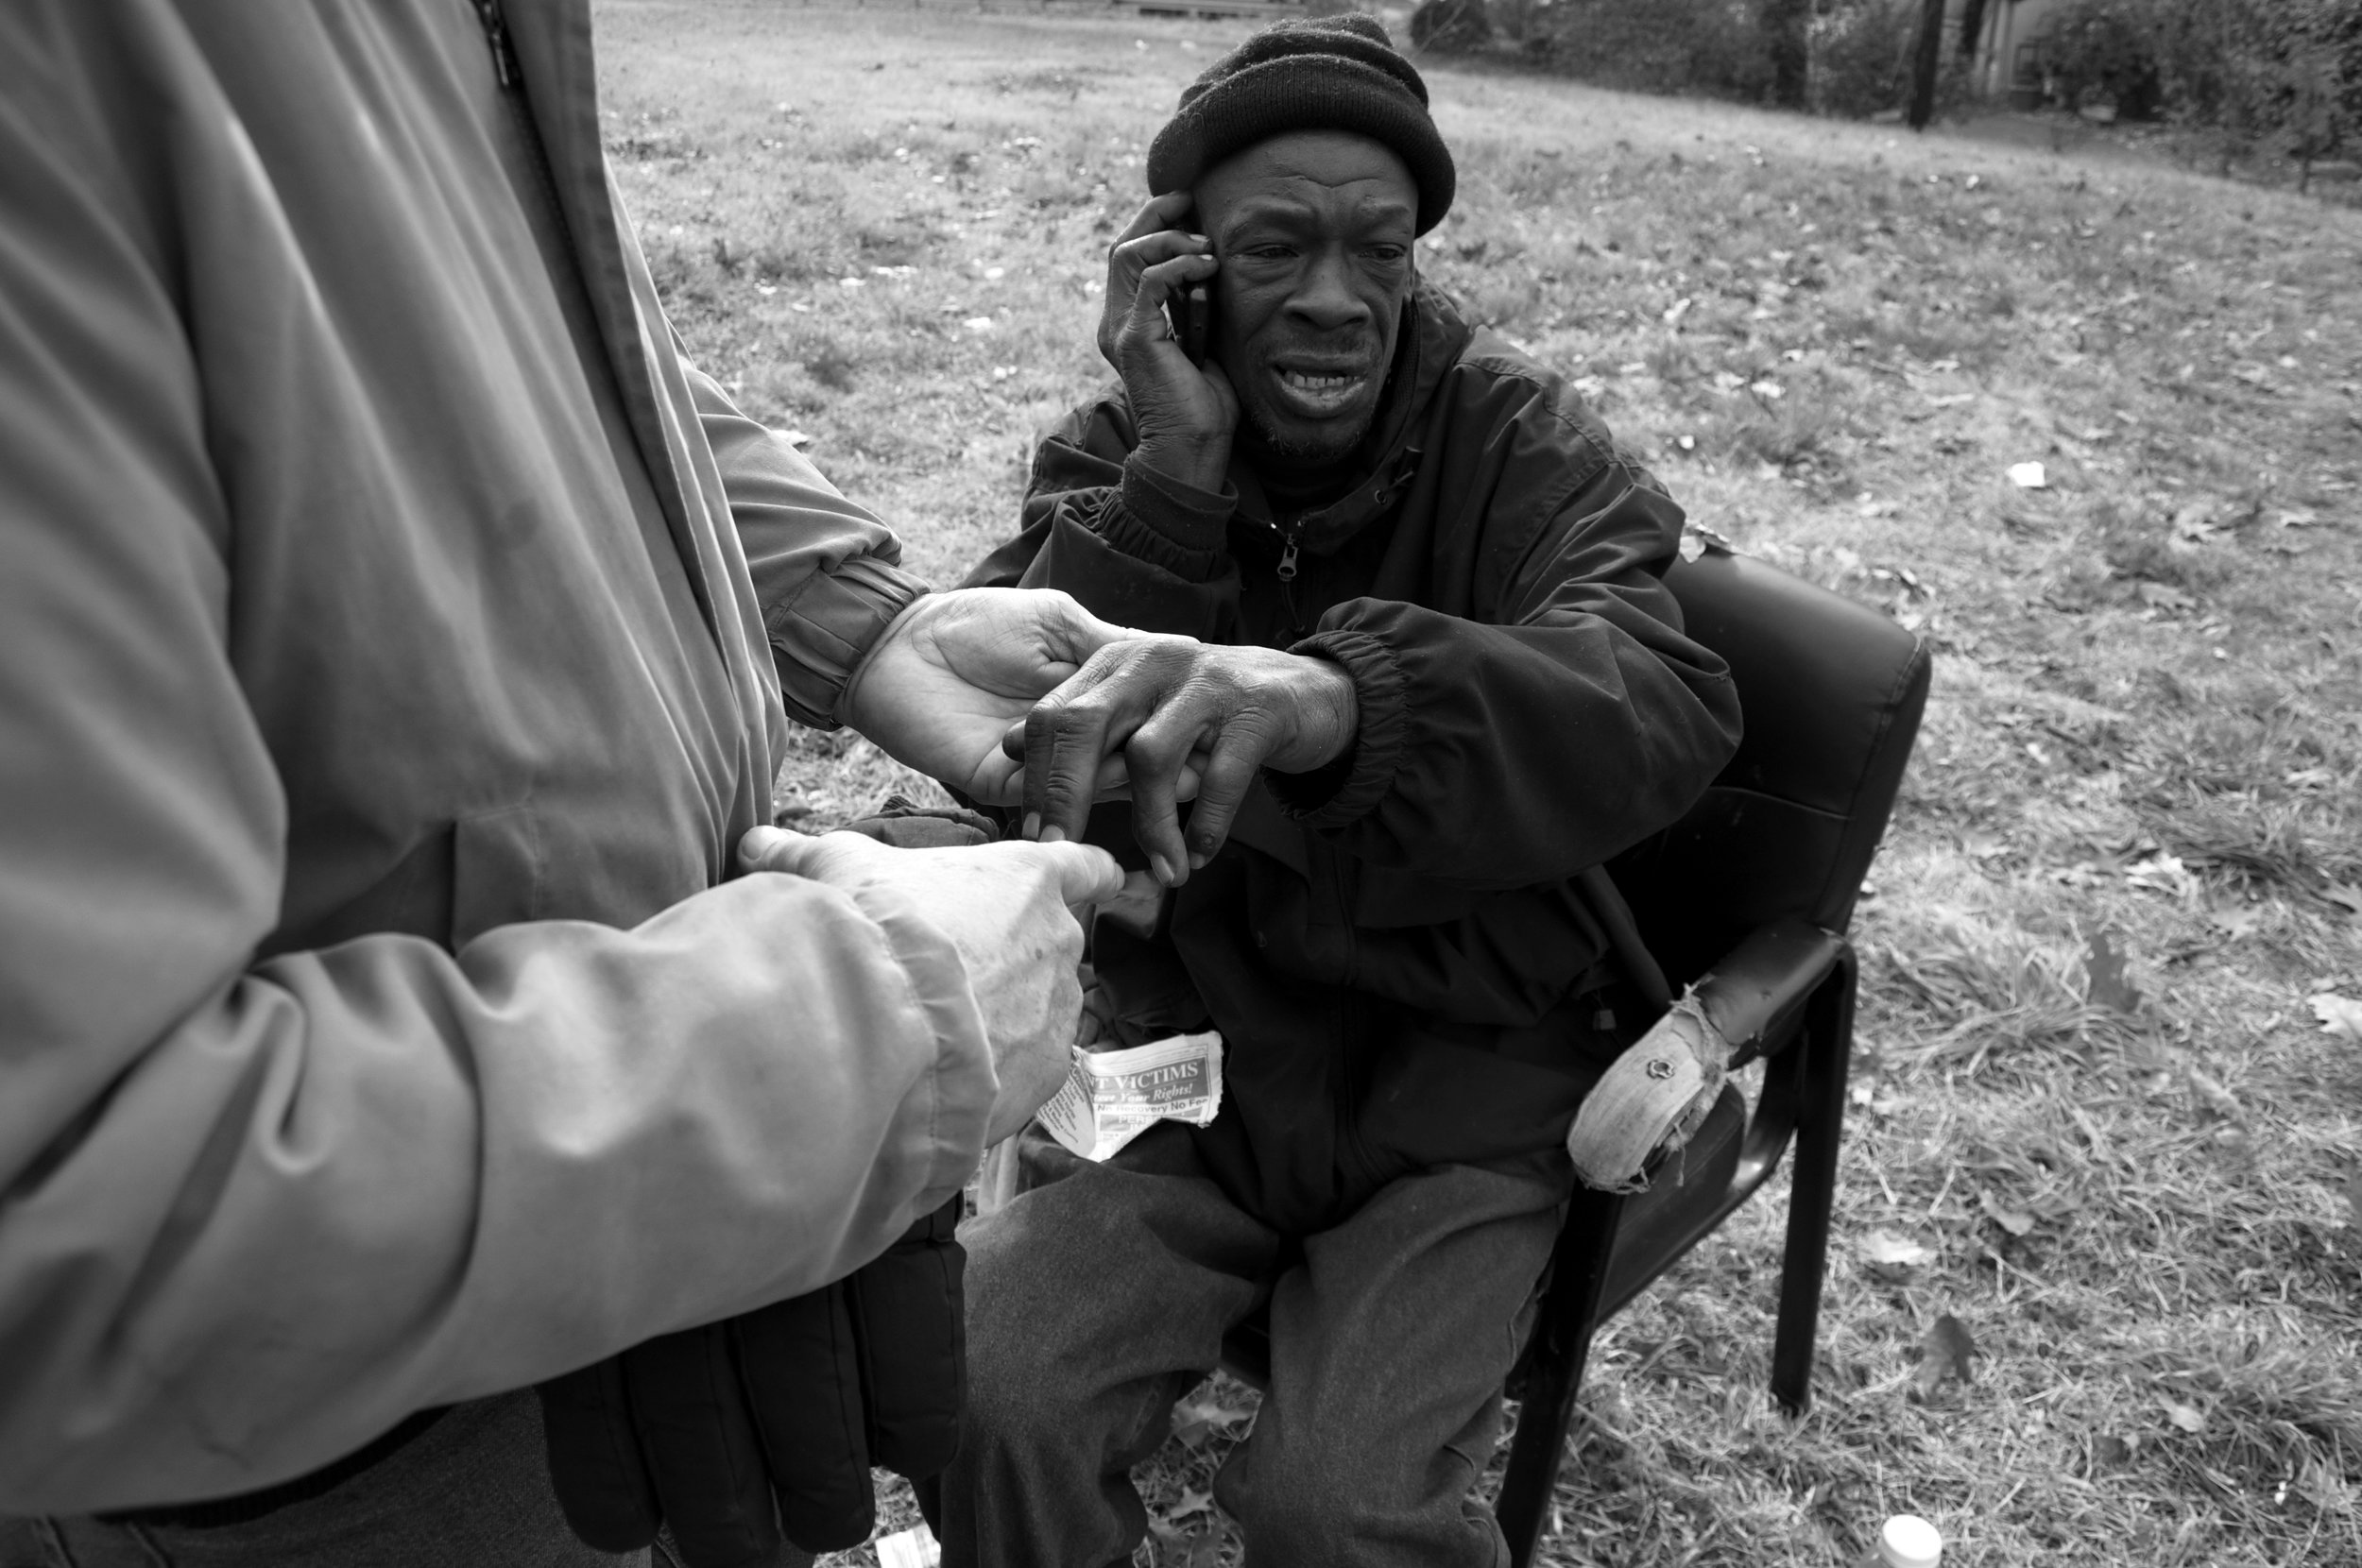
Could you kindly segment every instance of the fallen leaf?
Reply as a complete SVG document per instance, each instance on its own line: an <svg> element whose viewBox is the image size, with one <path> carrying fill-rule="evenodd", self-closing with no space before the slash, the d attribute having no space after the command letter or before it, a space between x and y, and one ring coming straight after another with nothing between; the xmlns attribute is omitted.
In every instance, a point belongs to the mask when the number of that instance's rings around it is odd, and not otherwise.
<svg viewBox="0 0 2362 1568"><path fill-rule="evenodd" d="M2144 580L2137 584L2136 592L2141 601L2151 607L2163 610L2189 609L2196 607L2197 601L2184 591L2165 584Z"/></svg>
<svg viewBox="0 0 2362 1568"><path fill-rule="evenodd" d="M2085 963L2087 974L2087 1001L2092 1007L2128 1015L2138 1012L2142 997L2128 976L2127 954L2115 946L2113 932L2104 929L2090 936Z"/></svg>
<svg viewBox="0 0 2362 1568"><path fill-rule="evenodd" d="M2166 1400L2165 1406L2166 1420L2173 1425L2185 1433L2196 1434L2203 1430L2206 1419L2200 1412L2191 1406Z"/></svg>
<svg viewBox="0 0 2362 1568"><path fill-rule="evenodd" d="M2092 1451L2096 1468L2106 1469L2119 1468L2131 1462L2134 1449L2126 1440L2113 1435L2101 1435L2094 1440Z"/></svg>
<svg viewBox="0 0 2362 1568"><path fill-rule="evenodd" d="M1192 1450L1201 1447L1211 1436L1227 1434L1249 1420L1249 1413L1231 1409L1209 1396L1199 1396L1181 1402L1174 1409L1172 1435Z"/></svg>
<svg viewBox="0 0 2362 1568"><path fill-rule="evenodd" d="M1185 1487L1166 1515L1168 1520L1176 1521L1210 1511L1212 1503L1210 1491L1204 1489Z"/></svg>
<svg viewBox="0 0 2362 1568"><path fill-rule="evenodd" d="M2362 1003L2333 993L2325 993L2309 997L2309 1001L2325 1032L2345 1037L2362 1044Z"/></svg>
<svg viewBox="0 0 2362 1568"><path fill-rule="evenodd" d="M1879 1230L1869 1233L1860 1240L1859 1249L1866 1261L1879 1267L1908 1268L1925 1264L1934 1259L1934 1253L1920 1243L1889 1231Z"/></svg>
<svg viewBox="0 0 2362 1568"><path fill-rule="evenodd" d="M2037 1222L2031 1214L2006 1209L1988 1193L1979 1191L1979 1203L1987 1217L2002 1229L2013 1236L2023 1236L2028 1234Z"/></svg>
<svg viewBox="0 0 2362 1568"><path fill-rule="evenodd" d="M2194 895L2198 888L2197 878L2186 868L2179 857L2161 853L2147 860L2136 862L2126 869L2127 879L2133 887L2181 895Z"/></svg>
<svg viewBox="0 0 2362 1568"><path fill-rule="evenodd" d="M2349 1225L2358 1231L2362 1231L2362 1166L2357 1166L2347 1183L2342 1194L2350 1211Z"/></svg>
<svg viewBox="0 0 2362 1568"><path fill-rule="evenodd" d="M2194 1065L2185 1066L2185 1075L2194 1092L2209 1110L2228 1120L2236 1122L2244 1120L2244 1111L2239 1101L2217 1080Z"/></svg>
<svg viewBox="0 0 2362 1568"><path fill-rule="evenodd" d="M1922 1342L1922 1359L1913 1382L1924 1398L1931 1396L1949 1379L1966 1384L1971 1378L1971 1359L1977 1352L1969 1331L1956 1317L1947 1313L1939 1316L1929 1327Z"/></svg>
<svg viewBox="0 0 2362 1568"><path fill-rule="evenodd" d="M2017 487L2030 489L2047 488L2047 484L2045 467L2041 462L2025 462L2011 466L2007 471L2007 477Z"/></svg>
<svg viewBox="0 0 2362 1568"><path fill-rule="evenodd" d="M2328 888L2323 895L2328 901L2342 908L2350 914L2362 918L2362 889L2340 884Z"/></svg>

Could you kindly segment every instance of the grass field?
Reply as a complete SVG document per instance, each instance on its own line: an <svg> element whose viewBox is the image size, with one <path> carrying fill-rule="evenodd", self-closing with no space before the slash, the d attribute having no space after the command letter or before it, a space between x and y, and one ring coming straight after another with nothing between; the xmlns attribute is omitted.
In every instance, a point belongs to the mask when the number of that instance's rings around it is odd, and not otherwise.
<svg viewBox="0 0 2362 1568"><path fill-rule="evenodd" d="M1824 1564L1852 1559L1890 1511L1929 1515L1961 1564L2362 1564L2362 1036L2325 1030L2311 998L2362 994L2362 213L2182 174L1429 65L1429 80L1463 172L1460 204L1421 259L1470 309L1579 383L1703 522L1751 552L1886 609L1937 647L1937 684L1915 768L1855 937L1866 955L1864 1014L1813 1413L1790 1424L1764 1394L1783 1200L1759 1201L1613 1325L1597 1357L1544 1560L1563 1564ZM1141 197L1141 153L1179 86L1242 33L1236 26L671 0L602 4L610 152L685 339L759 417L805 432L823 469L901 528L916 570L949 579L1010 530L1031 434L1105 374L1090 346L1104 245ZM1173 1562L1237 1559L1201 1489L1236 1420L1221 1419L1143 1472ZM782 805L804 822L841 820L896 780L866 743L813 735L782 782ZM1970 1379L1936 1378L1921 1349L1946 1314L1974 1339ZM2012 484L2020 463L2043 464L2045 488ZM2091 962L2103 933L2127 968Z"/></svg>

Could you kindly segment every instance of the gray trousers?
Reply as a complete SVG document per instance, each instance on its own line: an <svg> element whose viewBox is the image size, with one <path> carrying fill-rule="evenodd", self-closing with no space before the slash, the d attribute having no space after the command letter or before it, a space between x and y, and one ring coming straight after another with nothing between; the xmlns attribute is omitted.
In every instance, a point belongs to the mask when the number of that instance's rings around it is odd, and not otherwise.
<svg viewBox="0 0 2362 1568"><path fill-rule="evenodd" d="M578 1543L564 1522L547 1476L538 1399L528 1390L455 1407L393 1455L316 1498L289 1505L250 1523L199 1528L104 1522L84 1518L0 1521L0 1568L646 1568L647 1551L616 1558Z"/></svg>
<svg viewBox="0 0 2362 1568"><path fill-rule="evenodd" d="M1228 1456L1215 1481L1215 1500L1242 1525L1250 1568L1500 1568L1508 1552L1490 1512L1472 1491L1500 1432L1500 1388L1530 1323L1535 1286L1554 1242L1567 1182L1453 1166L1397 1179L1338 1228L1292 1243L1234 1205L1197 1164L1189 1137L1169 1126L1150 1131L1108 1163L1094 1166L1039 1139L1025 1150L1035 1185L987 1219L967 1226L970 1400L961 1451L938 1495L944 1568L1098 1568L1125 1559L1145 1531L1145 1511L1127 1473L1166 1438L1172 1404L1217 1363L1224 1332L1267 1305L1273 1348L1270 1385L1251 1435Z"/></svg>

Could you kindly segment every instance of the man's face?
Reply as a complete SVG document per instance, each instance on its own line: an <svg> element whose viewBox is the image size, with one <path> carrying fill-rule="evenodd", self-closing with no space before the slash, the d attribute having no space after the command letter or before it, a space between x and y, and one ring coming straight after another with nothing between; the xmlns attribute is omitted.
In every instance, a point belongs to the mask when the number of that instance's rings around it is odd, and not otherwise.
<svg viewBox="0 0 2362 1568"><path fill-rule="evenodd" d="M1194 192L1194 212L1219 260L1211 351L1230 378L1248 419L1266 447L1281 458L1314 466L1344 458L1360 443L1375 418L1414 276L1412 253L1417 206L1417 189L1404 162L1381 143L1349 132L1315 131L1285 134L1239 153L1206 175Z"/></svg>

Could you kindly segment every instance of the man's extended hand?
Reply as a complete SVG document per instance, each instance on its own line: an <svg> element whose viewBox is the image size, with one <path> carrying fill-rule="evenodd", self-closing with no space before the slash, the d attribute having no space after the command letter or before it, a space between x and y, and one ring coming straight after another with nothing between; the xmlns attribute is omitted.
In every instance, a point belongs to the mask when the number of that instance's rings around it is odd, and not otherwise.
<svg viewBox="0 0 2362 1568"><path fill-rule="evenodd" d="M847 687L840 717L897 759L962 792L973 800L1007 805L1018 799L1020 766L1002 752L1001 738L1038 700L1069 679L1096 650L1113 641L1140 635L1098 620L1062 591L975 588L925 595L914 602L883 633Z"/></svg>
<svg viewBox="0 0 2362 1568"><path fill-rule="evenodd" d="M1171 331L1162 308L1194 283L1213 284L1218 268L1208 239L1175 227L1190 209L1190 194L1180 190L1148 201L1112 247L1098 340L1101 351L1121 377L1139 436L1137 457L1160 472L1210 491L1221 490L1241 407L1224 371L1209 356L1203 366L1193 366Z"/></svg>
<svg viewBox="0 0 2362 1568"><path fill-rule="evenodd" d="M1333 761L1353 742L1359 724L1358 702L1350 676L1333 661L1256 646L1216 646L1180 638L1154 638L1110 645L1092 656L1076 675L1036 705L1002 746L1024 760L1023 796L1027 832L1051 841L1080 836L1090 806L1105 788L1111 760L1120 756L1133 806L1135 831L1161 883L1176 886L1218 850L1258 767L1301 774ZM1185 846L1175 810L1194 776L1196 800Z"/></svg>
<svg viewBox="0 0 2362 1568"><path fill-rule="evenodd" d="M1082 996L1077 975L1085 934L1074 910L1118 896L1125 877L1111 855L1082 844L1002 843L958 848L898 849L855 833L833 833L813 837L772 827L756 827L741 839L740 855L748 870L783 872L829 883L866 908L907 909L923 916L953 943L984 1018L998 1077L998 1091L985 1133L988 1146L1016 1133L1067 1079Z"/></svg>

